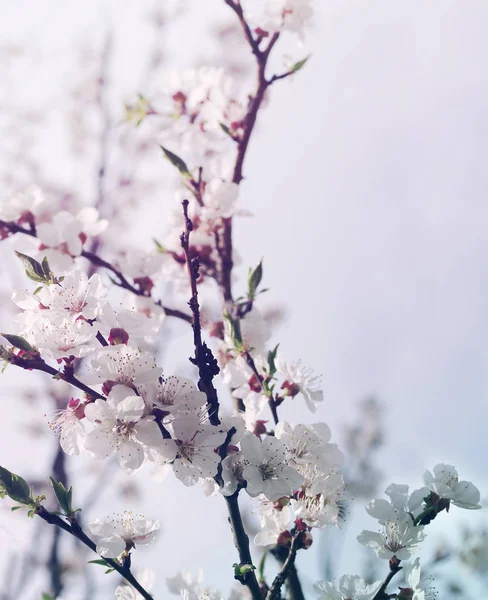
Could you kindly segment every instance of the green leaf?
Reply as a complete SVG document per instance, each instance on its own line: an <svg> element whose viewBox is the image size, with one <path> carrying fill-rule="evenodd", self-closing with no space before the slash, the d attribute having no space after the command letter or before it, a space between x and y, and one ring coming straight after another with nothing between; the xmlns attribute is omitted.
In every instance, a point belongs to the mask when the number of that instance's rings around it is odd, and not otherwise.
<svg viewBox="0 0 488 600"><path fill-rule="evenodd" d="M103 559L96 559L98 560L94 560L88 561L87 565L88 564L95 564L100 565L104 567L109 567L109 564Z"/></svg>
<svg viewBox="0 0 488 600"><path fill-rule="evenodd" d="M248 282L248 293L250 298L252 299L255 297L257 289L261 283L263 272L262 259L254 270L250 269L249 273Z"/></svg>
<svg viewBox="0 0 488 600"><path fill-rule="evenodd" d="M240 319L233 319L228 312L224 312L224 317L229 324L230 328L230 332L231 338L234 343L235 347L238 349L242 347L243 341L240 326Z"/></svg>
<svg viewBox="0 0 488 600"><path fill-rule="evenodd" d="M50 478L51 484L56 497L61 508L67 516L72 514L72 506L71 502L72 496L72 486L67 491L62 482L58 482L51 477Z"/></svg>
<svg viewBox="0 0 488 600"><path fill-rule="evenodd" d="M48 594L42 594L42 600L54 600L54 598Z"/></svg>
<svg viewBox="0 0 488 600"><path fill-rule="evenodd" d="M7 339L10 344L16 348L20 349L27 352L36 353L36 349L31 345L23 337L11 334L1 333L2 336Z"/></svg>
<svg viewBox="0 0 488 600"><path fill-rule="evenodd" d="M270 376L273 376L276 372L276 367L275 362L279 345L277 343L276 347L268 352L268 360L269 372Z"/></svg>
<svg viewBox="0 0 488 600"><path fill-rule="evenodd" d="M44 258L41 265L44 273L48 279L52 281L54 277L54 275L49 265L47 257L44 257Z"/></svg>
<svg viewBox="0 0 488 600"><path fill-rule="evenodd" d="M229 127L223 123L219 121L219 125L224 132L225 133L230 137L233 139L234 139L234 137Z"/></svg>
<svg viewBox="0 0 488 600"><path fill-rule="evenodd" d="M166 249L164 247L157 239L153 238L153 240L156 246L156 248L158 252L163 254L166 253Z"/></svg>
<svg viewBox="0 0 488 600"><path fill-rule="evenodd" d="M31 280L38 282L44 283L48 283L52 282L50 277L46 275L44 270L43 265L33 258L21 253L17 251L15 253L24 265L26 274Z"/></svg>
<svg viewBox="0 0 488 600"><path fill-rule="evenodd" d="M179 170L181 174L188 178L192 178L188 168L186 164L182 159L172 152L162 146L161 147L166 158Z"/></svg>
<svg viewBox="0 0 488 600"><path fill-rule="evenodd" d="M299 61L293 65L289 72L291 73L295 73L301 69L303 68L303 67L307 62L310 57L310 55L305 58Z"/></svg>
<svg viewBox="0 0 488 600"><path fill-rule="evenodd" d="M11 499L21 504L30 505L34 504L32 499L29 486L23 478L15 474L0 466L0 485Z"/></svg>

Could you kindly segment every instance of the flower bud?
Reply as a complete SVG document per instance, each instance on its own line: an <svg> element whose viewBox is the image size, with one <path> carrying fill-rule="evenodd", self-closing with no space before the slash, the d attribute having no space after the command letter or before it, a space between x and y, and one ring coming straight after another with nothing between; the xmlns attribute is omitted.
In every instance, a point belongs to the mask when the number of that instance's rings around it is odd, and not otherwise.
<svg viewBox="0 0 488 600"><path fill-rule="evenodd" d="M129 335L127 331L122 328L112 328L109 335L108 340L111 345L126 344L129 339Z"/></svg>
<svg viewBox="0 0 488 600"><path fill-rule="evenodd" d="M292 542L292 534L288 530L283 532L278 536L277 543L282 546L286 547L290 547Z"/></svg>

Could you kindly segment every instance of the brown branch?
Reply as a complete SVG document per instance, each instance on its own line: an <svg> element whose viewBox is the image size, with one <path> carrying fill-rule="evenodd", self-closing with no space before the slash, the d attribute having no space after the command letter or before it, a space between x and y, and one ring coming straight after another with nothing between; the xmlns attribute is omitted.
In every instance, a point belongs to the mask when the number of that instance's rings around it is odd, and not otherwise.
<svg viewBox="0 0 488 600"><path fill-rule="evenodd" d="M305 600L305 598L302 587L300 582L295 564L293 563L290 567L285 584L287 588L289 600ZM281 565L283 565L288 555L288 549L281 545L277 545L271 548L270 552Z"/></svg>
<svg viewBox="0 0 488 600"><path fill-rule="evenodd" d="M273 397L272 392L266 390L264 386L260 375L257 369L253 359L249 351L245 351L244 356L246 362L253 372L260 386L262 391L268 398L268 404L271 411L272 415L275 425L277 425L279 421L277 410L277 406L274 398Z"/></svg>
<svg viewBox="0 0 488 600"><path fill-rule="evenodd" d="M93 265L105 268L116 276L119 281L114 283L120 287L132 293L137 296L144 297L148 297L143 290L137 288L131 284L119 269L93 252L88 250L83 250L80 256L84 257ZM33 237L37 237L35 229L27 229L13 222L0 221L0 227L12 233L21 233ZM154 300L155 304L161 308L167 316L175 317L189 323L192 321L191 316L177 309L170 308L162 304L161 300Z"/></svg>
<svg viewBox="0 0 488 600"><path fill-rule="evenodd" d="M65 531L76 538L93 551L96 552L96 545L84 532L74 517L71 519L70 524L57 515L46 510L43 506L39 506L35 511L38 516L45 521ZM135 578L127 564L121 566L118 561L108 558L102 559L113 569L118 572L121 576L137 590L145 600L153 600L153 598L141 585Z"/></svg>
<svg viewBox="0 0 488 600"><path fill-rule="evenodd" d="M68 371L63 372L56 369L47 364L42 358L26 358L18 356L13 356L9 358L9 363L24 369L27 370L35 370L47 373L57 379L62 380L79 389L94 399L99 399L106 400L105 396L102 395L86 385L76 378L73 374Z"/></svg>
<svg viewBox="0 0 488 600"><path fill-rule="evenodd" d="M192 312L193 317L192 321L195 355L190 360L199 370L198 388L207 395L207 408L210 422L214 425L220 425L219 414L219 403L217 393L213 383L213 379L220 371L218 364L211 351L202 340L200 314L197 281L199 277L199 273L200 261L198 256L191 257L190 250L190 234L193 229L193 225L188 215L188 200L183 200L183 209L185 221L185 231L180 235L181 243L185 256L190 283L191 291L191 297L188 303Z"/></svg>
<svg viewBox="0 0 488 600"><path fill-rule="evenodd" d="M373 600L387 600L390 596L385 592L388 586L392 579L402 568L400 565L400 561L394 556L389 562L390 571L385 580L375 595Z"/></svg>
<svg viewBox="0 0 488 600"><path fill-rule="evenodd" d="M266 596L266 600L279 600L281 597L281 589L291 572L296 558L296 554L300 546L300 540L301 532L297 530L294 536L287 556L278 575L275 578Z"/></svg>
<svg viewBox="0 0 488 600"><path fill-rule="evenodd" d="M233 534L234 544L237 550L238 550L240 565L253 565L250 550L249 538L244 528L238 502L238 498L239 490L232 495L225 498L229 516L228 519ZM262 596L259 584L253 569L244 575L241 575L238 579L241 583L249 588L253 600L262 600Z"/></svg>

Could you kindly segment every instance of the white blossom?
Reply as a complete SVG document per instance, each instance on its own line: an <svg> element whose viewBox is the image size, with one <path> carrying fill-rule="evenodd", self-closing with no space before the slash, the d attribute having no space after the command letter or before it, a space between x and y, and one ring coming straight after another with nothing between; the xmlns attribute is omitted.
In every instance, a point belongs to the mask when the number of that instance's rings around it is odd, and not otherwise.
<svg viewBox="0 0 488 600"><path fill-rule="evenodd" d="M44 199L42 191L37 186L31 186L22 192L17 191L7 196L0 197L0 220L7 222L16 222L26 213L30 213L34 215L38 212L39 206L43 203Z"/></svg>
<svg viewBox="0 0 488 600"><path fill-rule="evenodd" d="M277 543L278 538L280 534L288 530L290 526L291 516L291 507L288 505L283 506L280 510L275 509L272 502L261 501L259 505L259 509L261 529L254 538L254 544L258 546L266 546Z"/></svg>
<svg viewBox="0 0 488 600"><path fill-rule="evenodd" d="M104 348L98 351L91 361L92 375L91 379L93 383L97 382L109 382L121 384L129 386L136 386L139 384L155 382L163 371L155 365L154 360L150 355L128 345L124 344L119 344Z"/></svg>
<svg viewBox="0 0 488 600"><path fill-rule="evenodd" d="M309 409L314 413L317 408L317 404L323 401L323 394L322 390L318 388L319 378L312 375L311 371L303 367L300 362L294 363L287 363L281 354L278 354L275 361L276 367L278 372L285 380L281 386L285 393L293 397L298 394L302 395Z"/></svg>
<svg viewBox="0 0 488 600"><path fill-rule="evenodd" d="M68 403L67 407L57 412L56 415L49 425L59 438L61 447L66 454L71 455L79 455L84 446L86 436L86 432L81 420L84 416L84 406L79 399L71 399Z"/></svg>
<svg viewBox="0 0 488 600"><path fill-rule="evenodd" d="M43 286L37 295L39 302L53 312L75 320L81 317L87 320L96 319L105 304L108 290L103 284L99 275L95 274L89 279L84 271L76 270L66 275L60 284L54 284L47 286Z"/></svg>
<svg viewBox="0 0 488 600"><path fill-rule="evenodd" d="M99 220L99 215L97 209L90 207L85 207L75 215L67 211L61 211L56 213L52 218L51 222L45 222L37 225L37 236L39 240L44 247L57 249L62 253L68 254L72 256L79 256L82 252L83 246L87 239L98 235L106 229L108 222L104 220Z"/></svg>
<svg viewBox="0 0 488 600"><path fill-rule="evenodd" d="M396 515L401 514L410 513L415 517L419 515L422 511L422 506L424 498L428 495L428 489L425 487L414 491L411 495L407 494L409 489L408 485L392 484L385 490L385 494L391 498L389 502L383 499L376 499L370 502L366 508L368 513L382 524L395 519Z"/></svg>
<svg viewBox="0 0 488 600"><path fill-rule="evenodd" d="M206 395L202 392L198 390L193 381L182 377L171 376L166 378L160 378L157 382L141 386L141 393L147 404L151 409L155 408L164 412L175 414L196 414L206 402Z"/></svg>
<svg viewBox="0 0 488 600"><path fill-rule="evenodd" d="M110 456L115 452L120 465L129 473L138 469L144 462L146 455L146 447L157 447L162 439L158 426L151 418L143 418L145 406L143 399L135 395L133 390L122 385L116 385L112 389L106 401L99 399L85 407L85 417L95 425L94 429L86 435L85 449L93 453L97 459L102 459Z"/></svg>
<svg viewBox="0 0 488 600"><path fill-rule="evenodd" d="M41 351L43 355L56 360L70 357L81 358L90 354L96 350L98 343L95 339L96 332L86 321L78 321L74 322L68 318L64 318L58 321L32 315L31 327L25 331L26 339L34 346Z"/></svg>
<svg viewBox="0 0 488 600"><path fill-rule="evenodd" d="M414 562L404 566L403 571L406 582L406 588L412 592L411 600L435 600L437 593L432 586L425 587L420 585L421 573L419 558L416 558Z"/></svg>
<svg viewBox="0 0 488 600"><path fill-rule="evenodd" d="M364 530L360 533L357 539L362 544L373 549L379 558L390 559L394 556L399 560L405 560L410 558L411 554L417 550L419 544L425 537L423 530L423 526L415 526L410 515L398 513L393 520L390 520L385 524L380 532L375 532Z"/></svg>
<svg viewBox="0 0 488 600"><path fill-rule="evenodd" d="M378 591L382 584L381 580L368 585L362 578L356 575L343 575L339 580L336 587L332 582L319 581L314 584L314 589L319 595L318 600L372 600Z"/></svg>
<svg viewBox="0 0 488 600"><path fill-rule="evenodd" d="M197 417L188 416L176 419L171 425L172 439L164 439L154 454L155 461L160 464L172 462L175 474L185 485L190 486L198 482L199 478L212 477L216 475L220 458L214 450L225 441L226 434L221 428L208 424L201 424Z"/></svg>
<svg viewBox="0 0 488 600"><path fill-rule="evenodd" d="M311 425L306 425L300 424L292 427L288 422L281 421L276 427L275 436L282 441L287 449L291 463L294 466L311 462L323 469L340 468L344 461L344 457L338 448L336 444L329 444L331 434L328 426L324 423L319 423Z"/></svg>
<svg viewBox="0 0 488 600"><path fill-rule="evenodd" d="M239 485L244 482L243 473L244 468L247 464L247 461L241 452L236 452L228 455L222 462L222 477L224 484L221 489L221 493L226 496L230 496L236 492Z"/></svg>
<svg viewBox="0 0 488 600"><path fill-rule="evenodd" d="M243 476L247 483L246 490L250 496L255 497L262 493L270 500L276 500L284 496L289 496L295 490L299 488L303 482L303 477L294 469L287 464L286 457L286 450L281 441L272 436L268 436L261 442L253 433L246 433L241 441L241 451L248 463L243 470Z"/></svg>
<svg viewBox="0 0 488 600"><path fill-rule="evenodd" d="M470 481L459 481L457 470L453 466L444 464L437 464L433 470L433 475L430 471L426 470L424 474L424 483L429 489L440 497L448 500L458 507L468 509L480 509L480 492Z"/></svg>
<svg viewBox="0 0 488 600"><path fill-rule="evenodd" d="M152 521L147 519L140 515L133 515L132 512L125 511L121 514L104 520L98 519L87 526L93 537L97 547L97 553L105 558L116 558L127 549L136 548L140 546L145 546L153 541L160 526L159 520Z"/></svg>

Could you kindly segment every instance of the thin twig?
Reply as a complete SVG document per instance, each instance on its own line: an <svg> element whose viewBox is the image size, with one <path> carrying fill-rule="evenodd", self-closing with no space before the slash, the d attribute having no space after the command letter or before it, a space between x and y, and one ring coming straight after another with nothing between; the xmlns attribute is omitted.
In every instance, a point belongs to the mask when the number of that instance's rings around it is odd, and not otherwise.
<svg viewBox="0 0 488 600"><path fill-rule="evenodd" d="M84 532L74 517L69 524L57 515L46 510L43 506L39 506L36 510L36 514L45 521L62 529L76 538L96 553L96 545ZM103 560L137 590L145 600L153 600L153 598L141 585L135 578L127 565L122 566L115 560L108 558L104 558Z"/></svg>
<svg viewBox="0 0 488 600"><path fill-rule="evenodd" d="M239 555L240 565L252 565L252 557L250 551L249 537L245 531L240 512L238 501L239 490L232 495L225 497L229 516L228 518L234 538L234 543ZM241 582L249 588L253 600L262 600L261 590L253 569L242 576Z"/></svg>
<svg viewBox="0 0 488 600"><path fill-rule="evenodd" d="M300 538L301 532L297 530L293 538L287 557L283 563L280 571L274 580L266 596L266 600L278 600L281 596L280 592L283 585L287 579L295 562L297 552L300 547Z"/></svg>
<svg viewBox="0 0 488 600"><path fill-rule="evenodd" d="M191 297L188 303L193 314L192 324L194 336L194 342L195 356L189 360L199 369L199 379L198 386L200 390L206 394L209 419L213 425L219 425L219 403L217 393L213 383L213 379L220 371L218 364L211 351L202 339L199 303L197 281L199 277L199 273L200 261L198 256L191 257L190 252L190 234L193 229L193 225L188 215L188 200L184 200L182 204L185 220L185 231L180 235L181 243L185 256L190 283L191 291Z"/></svg>
<svg viewBox="0 0 488 600"><path fill-rule="evenodd" d="M102 258L92 251L84 250L80 256L84 257L93 265L105 268L116 276L119 281L114 281L114 284L132 293L137 296L144 297L150 297L141 289L139 289L130 283L120 270L110 263ZM177 309L173 309L166 306L159 300L153 299L154 303L162 309L166 315L180 319L191 324L191 316ZM0 227L5 229L12 233L19 233L33 237L37 237L34 229L27 229L13 222L0 221Z"/></svg>
<svg viewBox="0 0 488 600"><path fill-rule="evenodd" d="M30 358L30 359L19 356L14 356L9 359L9 363L24 369L41 371L52 375L54 378L62 380L79 389L94 399L99 399L106 400L105 396L102 395L78 380L72 373L59 371L49 365L41 358Z"/></svg>

